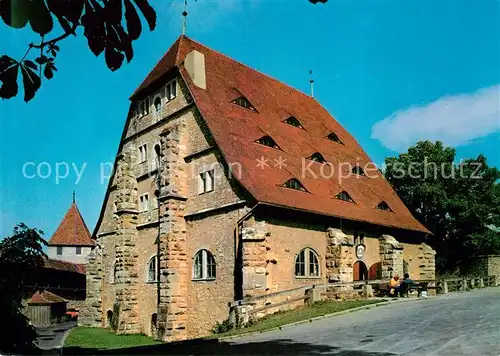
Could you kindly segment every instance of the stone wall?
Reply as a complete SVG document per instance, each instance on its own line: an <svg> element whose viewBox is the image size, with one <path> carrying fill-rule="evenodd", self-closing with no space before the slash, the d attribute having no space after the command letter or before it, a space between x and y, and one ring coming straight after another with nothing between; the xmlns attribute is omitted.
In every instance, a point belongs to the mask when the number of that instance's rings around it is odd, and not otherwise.
<svg viewBox="0 0 500 356"><path fill-rule="evenodd" d="M264 221L258 222L252 220L245 223L241 232L242 256L242 271L243 277L242 284L244 297L253 297L264 294L268 288L267 277L267 265L270 263L276 263L276 261L270 261L267 256L268 246L266 240L268 237L268 233L266 229L266 224Z"/></svg>
<svg viewBox="0 0 500 356"><path fill-rule="evenodd" d="M485 255L471 258L467 261L461 266L461 273L465 275L476 276L490 276L494 275L500 278L500 255Z"/></svg>
<svg viewBox="0 0 500 356"><path fill-rule="evenodd" d="M79 313L78 326L97 327L102 327L102 300L101 296L102 288L103 271L102 266L102 255L100 245L99 247L99 240L97 245L87 257L86 272L86 300Z"/></svg>
<svg viewBox="0 0 500 356"><path fill-rule="evenodd" d="M353 282L353 267L355 259L353 246L353 242L340 229L328 228L326 234L327 252L326 256L327 278L328 282Z"/></svg>
<svg viewBox="0 0 500 356"><path fill-rule="evenodd" d="M419 280L435 280L435 257L436 253L428 244L422 243L419 248L420 252L418 256L419 266Z"/></svg>
<svg viewBox="0 0 500 356"><path fill-rule="evenodd" d="M135 149L128 152L124 152L118 156L118 168L116 177L117 189L116 211L117 226L115 250L116 260L115 286L116 294L116 301L113 310L113 318L116 318L114 325L118 333L138 333L141 331L139 321L138 298L138 277L137 262L138 254L136 248L138 234L136 226L138 221L137 198L137 183L133 168L133 165L136 160Z"/></svg>
<svg viewBox="0 0 500 356"><path fill-rule="evenodd" d="M181 121L166 129L161 136L161 165L162 169L159 195L158 199L160 207L160 291L158 321L158 337L166 341L172 341L181 340L187 338L186 329L187 289L188 271L186 246L185 202L187 198L187 178L184 160L186 146L182 142L185 135L185 122Z"/></svg>
<svg viewBox="0 0 500 356"><path fill-rule="evenodd" d="M389 279L396 275L403 276L403 245L396 240L393 236L384 234L380 236L379 240L380 242L380 259L382 264L381 269L381 275L382 279Z"/></svg>

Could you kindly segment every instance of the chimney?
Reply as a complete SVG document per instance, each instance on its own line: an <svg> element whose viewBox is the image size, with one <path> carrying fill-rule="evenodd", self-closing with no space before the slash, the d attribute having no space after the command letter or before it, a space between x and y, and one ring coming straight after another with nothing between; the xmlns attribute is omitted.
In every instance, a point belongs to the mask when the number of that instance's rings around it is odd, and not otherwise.
<svg viewBox="0 0 500 356"><path fill-rule="evenodd" d="M184 65L185 63L185 67L193 82L196 86L202 89L206 89L206 82L205 59L204 54L195 50L194 50L186 55Z"/></svg>

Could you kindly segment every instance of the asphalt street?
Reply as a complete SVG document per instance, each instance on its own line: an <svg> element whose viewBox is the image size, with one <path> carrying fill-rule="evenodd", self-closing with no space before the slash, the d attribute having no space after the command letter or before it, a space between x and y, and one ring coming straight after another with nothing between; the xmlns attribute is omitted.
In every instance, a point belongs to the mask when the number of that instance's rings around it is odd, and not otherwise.
<svg viewBox="0 0 500 356"><path fill-rule="evenodd" d="M415 300L400 302L396 301L388 305L324 319L307 324L233 340L229 343L234 354L253 352L257 354L346 355L382 355L500 355L500 288L489 288L468 292L458 293L421 300Z"/></svg>

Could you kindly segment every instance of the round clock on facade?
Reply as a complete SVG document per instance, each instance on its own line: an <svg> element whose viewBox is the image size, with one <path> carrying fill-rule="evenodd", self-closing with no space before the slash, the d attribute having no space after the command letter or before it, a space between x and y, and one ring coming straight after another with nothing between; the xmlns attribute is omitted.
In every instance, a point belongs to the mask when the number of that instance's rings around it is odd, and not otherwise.
<svg viewBox="0 0 500 356"><path fill-rule="evenodd" d="M364 253L366 248L364 244L360 244L356 246L356 256L358 259L362 259L364 255Z"/></svg>

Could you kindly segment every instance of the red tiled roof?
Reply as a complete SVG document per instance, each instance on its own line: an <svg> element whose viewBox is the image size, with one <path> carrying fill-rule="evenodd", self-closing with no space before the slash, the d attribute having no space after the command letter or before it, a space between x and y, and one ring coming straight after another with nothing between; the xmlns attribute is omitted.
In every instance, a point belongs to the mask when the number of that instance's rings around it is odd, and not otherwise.
<svg viewBox="0 0 500 356"><path fill-rule="evenodd" d="M48 304L61 303L65 303L68 301L67 300L51 292L47 291L36 291L38 292L34 293L27 303L30 304Z"/></svg>
<svg viewBox="0 0 500 356"><path fill-rule="evenodd" d="M65 245L88 246L93 246L95 241L91 239L90 233L75 203L73 203L65 215L61 223L51 238L48 242L49 245Z"/></svg>
<svg viewBox="0 0 500 356"><path fill-rule="evenodd" d="M372 161L353 137L314 99L295 89L192 40L182 36L175 43L135 92L133 97L145 89L171 70L178 69L191 92L199 110L227 162L240 162L242 169L241 177L236 177L257 201L287 207L368 223L429 233L431 232L415 219L379 171L370 173L374 178L352 175L339 181L338 166L344 163L364 165ZM184 65L184 57L194 49L205 55L207 90L195 87ZM336 168L332 178L316 178L311 174L302 175L302 159L317 151ZM283 183L292 178L298 178L308 192L297 191L282 187ZM249 100L257 111L247 110L231 102L242 94ZM266 134L273 138L281 150L260 145L254 142ZM333 199L343 189L349 193L355 203ZM295 116L305 129L298 128L283 122L289 116ZM269 167L262 169L257 166L257 159L268 158ZM392 212L375 209L381 201L387 202ZM329 141L326 137L333 131L344 144ZM274 168L274 162L281 158L286 160L284 169ZM311 171L319 175L321 165L313 162ZM345 166L343 170L344 177L349 168Z"/></svg>
<svg viewBox="0 0 500 356"><path fill-rule="evenodd" d="M84 264L78 264L65 261L56 260L47 258L44 264L44 268L53 269L64 271L73 272L83 274L85 274L86 269Z"/></svg>

